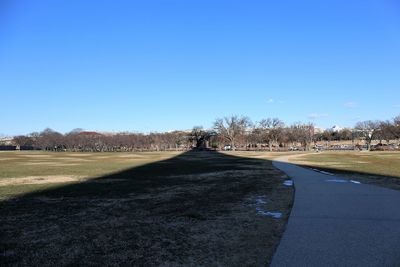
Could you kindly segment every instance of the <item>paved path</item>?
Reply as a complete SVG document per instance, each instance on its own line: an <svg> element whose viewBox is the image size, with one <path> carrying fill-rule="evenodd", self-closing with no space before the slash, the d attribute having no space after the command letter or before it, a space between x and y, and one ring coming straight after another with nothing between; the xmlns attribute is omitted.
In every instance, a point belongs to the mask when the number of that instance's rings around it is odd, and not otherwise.
<svg viewBox="0 0 400 267"><path fill-rule="evenodd" d="M296 190L294 205L286 230L272 262L271 266L389 266L400 266L400 191L392 190L369 185L351 183L347 179L320 173L288 163L275 161L274 165L289 175L294 181Z"/></svg>

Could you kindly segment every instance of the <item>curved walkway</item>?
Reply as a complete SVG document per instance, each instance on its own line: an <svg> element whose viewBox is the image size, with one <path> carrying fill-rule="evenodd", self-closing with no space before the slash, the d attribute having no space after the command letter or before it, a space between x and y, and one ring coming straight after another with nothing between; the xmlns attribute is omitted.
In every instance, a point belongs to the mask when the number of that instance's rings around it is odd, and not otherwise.
<svg viewBox="0 0 400 267"><path fill-rule="evenodd" d="M279 162L289 160L283 157L274 161L274 165L286 173L294 180L296 191L294 204L285 233L273 258L271 266L400 266L400 191L392 190L369 185L359 184L340 177L320 173L285 162Z"/></svg>

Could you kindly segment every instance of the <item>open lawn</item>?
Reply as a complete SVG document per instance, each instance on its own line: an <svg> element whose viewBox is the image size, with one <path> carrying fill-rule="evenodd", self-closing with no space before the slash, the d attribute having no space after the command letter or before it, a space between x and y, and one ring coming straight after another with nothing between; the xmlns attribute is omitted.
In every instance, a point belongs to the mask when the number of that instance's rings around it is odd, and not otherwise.
<svg viewBox="0 0 400 267"><path fill-rule="evenodd" d="M367 183L378 185L395 189L400 189L400 152L375 152L342 151L340 152L327 151L320 153L310 153L303 156L296 156L291 158L290 162L301 165L326 171L344 176Z"/></svg>
<svg viewBox="0 0 400 267"><path fill-rule="evenodd" d="M258 159L277 160L282 160L306 167L322 170L366 183L390 188L400 190L400 151L390 151L382 152L374 151L370 152L364 151L325 151L317 153L315 152L293 151L289 152L272 152L246 151L238 151L236 152L223 152L224 154Z"/></svg>
<svg viewBox="0 0 400 267"><path fill-rule="evenodd" d="M270 260L284 230L293 200L293 188L282 185L287 176L273 167L269 160L209 152L161 153L86 153L2 152L0 156L0 262L4 265L46 266L55 265L78 265L191 266L265 266ZM281 218L273 218L267 211L283 213Z"/></svg>
<svg viewBox="0 0 400 267"><path fill-rule="evenodd" d="M58 187L64 183L82 182L86 180L95 179L113 173L159 161L169 159L180 154L179 152L117 153L67 153L43 152L39 151L25 152L13 151L15 152L0 152L0 198L7 198L22 194L40 190L54 188Z"/></svg>

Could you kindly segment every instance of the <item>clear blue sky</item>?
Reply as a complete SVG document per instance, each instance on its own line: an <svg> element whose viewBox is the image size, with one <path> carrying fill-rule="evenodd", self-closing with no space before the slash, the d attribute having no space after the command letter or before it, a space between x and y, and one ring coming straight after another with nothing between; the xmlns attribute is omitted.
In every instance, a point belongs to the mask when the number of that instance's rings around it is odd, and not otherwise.
<svg viewBox="0 0 400 267"><path fill-rule="evenodd" d="M390 119L400 113L400 2L396 0L322 1L224 1L220 0L100 1L79 0L57 1L50 0L22 1L1 1L0 6L0 90L1 94L0 133L13 135L38 131L48 127L63 132L79 127L89 130L112 131L163 131L175 129L189 129L195 125L210 127L216 118L232 114L247 115L255 121L265 117L278 117L289 123L297 121L314 122L317 126L328 127L333 125L352 126L357 120L374 119Z"/></svg>

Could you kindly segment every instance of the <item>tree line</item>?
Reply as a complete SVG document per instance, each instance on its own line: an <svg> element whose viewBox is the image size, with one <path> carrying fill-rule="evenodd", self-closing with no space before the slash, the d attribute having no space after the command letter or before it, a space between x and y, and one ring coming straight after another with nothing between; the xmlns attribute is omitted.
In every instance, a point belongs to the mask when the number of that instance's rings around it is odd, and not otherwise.
<svg viewBox="0 0 400 267"><path fill-rule="evenodd" d="M27 148L56 151L89 152L117 152L140 151L153 151L182 150L187 149L187 133L179 131L164 133L152 133L148 134L138 133L126 133L106 134L94 132L89 132L77 129L65 134L60 133L48 128L40 132L32 133L28 135L16 136L13 140L15 145L25 148Z"/></svg>
<svg viewBox="0 0 400 267"><path fill-rule="evenodd" d="M158 151L200 149L235 150L287 150L295 147L304 150L309 150L316 146L317 142L326 141L348 141L352 140L354 145L362 142L369 150L373 141L389 144L393 139L398 143L400 139L400 115L392 120L380 121L366 121L358 122L353 129L343 129L338 131L326 130L322 132L318 131L312 123L295 123L288 125L278 118L266 118L254 124L248 117L235 115L217 119L214 123L212 129L205 129L200 126L196 126L190 131L177 131L161 133L148 133L150 134L125 132L110 134L105 134L94 132L88 132L81 129L75 129L70 132L63 134L48 128L40 132L35 132L27 135L15 136L12 143L21 149L37 149L55 151L90 152L107 152Z"/></svg>

